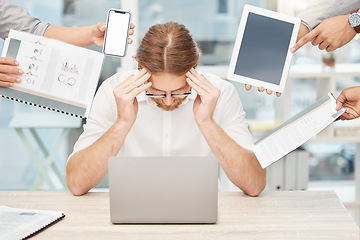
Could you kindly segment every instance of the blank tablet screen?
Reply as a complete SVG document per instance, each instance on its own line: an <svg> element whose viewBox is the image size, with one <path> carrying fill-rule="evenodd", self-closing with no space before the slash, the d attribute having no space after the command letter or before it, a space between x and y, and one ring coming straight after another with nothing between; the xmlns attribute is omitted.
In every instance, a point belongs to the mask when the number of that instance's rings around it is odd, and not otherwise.
<svg viewBox="0 0 360 240"><path fill-rule="evenodd" d="M235 74L274 84L279 85L281 78L292 35L294 24L271 18L249 12L248 17L243 36L234 72Z"/></svg>

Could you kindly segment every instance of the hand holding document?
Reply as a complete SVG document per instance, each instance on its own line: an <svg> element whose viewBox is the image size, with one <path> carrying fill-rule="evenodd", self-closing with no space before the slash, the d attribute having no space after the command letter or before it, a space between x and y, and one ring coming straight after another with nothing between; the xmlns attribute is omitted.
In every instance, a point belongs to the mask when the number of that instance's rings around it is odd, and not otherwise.
<svg viewBox="0 0 360 240"><path fill-rule="evenodd" d="M328 93L313 104L290 119L253 144L253 150L262 167L265 168L290 152L294 150L309 140L329 125L345 112L345 107L336 112L336 98L330 93Z"/></svg>

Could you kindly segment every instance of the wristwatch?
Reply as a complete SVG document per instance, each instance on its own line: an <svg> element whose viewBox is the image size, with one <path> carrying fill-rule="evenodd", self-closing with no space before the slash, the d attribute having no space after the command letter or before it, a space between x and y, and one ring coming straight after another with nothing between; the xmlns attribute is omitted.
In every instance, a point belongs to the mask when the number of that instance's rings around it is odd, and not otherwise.
<svg viewBox="0 0 360 240"><path fill-rule="evenodd" d="M357 9L352 11L349 17L349 23L354 30L358 33L360 33L360 14L359 9Z"/></svg>

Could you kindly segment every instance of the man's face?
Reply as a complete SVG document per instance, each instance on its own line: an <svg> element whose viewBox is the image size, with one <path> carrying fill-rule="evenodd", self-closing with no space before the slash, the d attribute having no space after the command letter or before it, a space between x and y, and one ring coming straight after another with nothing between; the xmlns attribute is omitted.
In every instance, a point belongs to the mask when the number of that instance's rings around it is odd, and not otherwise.
<svg viewBox="0 0 360 240"><path fill-rule="evenodd" d="M152 82L152 86L148 89L147 93L154 96L148 96L158 105L156 106L166 111L172 111L179 107L186 98L190 90L190 86L187 84L185 75L179 76L166 73L156 73L158 74L153 74L149 80Z"/></svg>

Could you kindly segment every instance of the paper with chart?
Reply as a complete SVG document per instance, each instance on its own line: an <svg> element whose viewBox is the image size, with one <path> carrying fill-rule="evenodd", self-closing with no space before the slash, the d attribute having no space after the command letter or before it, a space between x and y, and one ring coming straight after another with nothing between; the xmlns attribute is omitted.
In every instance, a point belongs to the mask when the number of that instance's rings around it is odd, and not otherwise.
<svg viewBox="0 0 360 240"><path fill-rule="evenodd" d="M336 98L330 93L328 93L313 104L290 119L254 143L253 150L259 162L263 168L265 168L300 146L309 140L329 125L346 111L345 107L336 112Z"/></svg>
<svg viewBox="0 0 360 240"><path fill-rule="evenodd" d="M24 72L21 83L15 83L13 88L0 88L0 95L10 99L62 112L81 117L87 117L90 107L98 82L104 57L102 53L68 44L55 40L27 33L11 30L8 37L5 41L2 56L18 60L19 66Z"/></svg>

